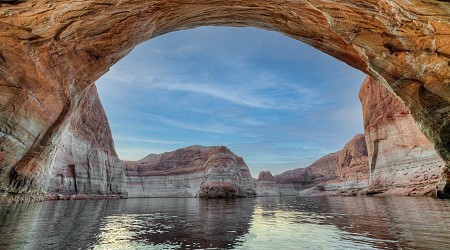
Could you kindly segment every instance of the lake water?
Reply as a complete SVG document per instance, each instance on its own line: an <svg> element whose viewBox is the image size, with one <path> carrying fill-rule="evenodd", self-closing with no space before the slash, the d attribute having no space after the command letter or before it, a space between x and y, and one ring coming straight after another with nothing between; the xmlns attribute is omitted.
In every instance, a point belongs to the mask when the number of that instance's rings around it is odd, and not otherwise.
<svg viewBox="0 0 450 250"><path fill-rule="evenodd" d="M274 198L256 198L221 200L212 200L169 198L129 199L123 200L59 201L50 201L41 203L9 205L0 204L0 249L259 249L434 249L450 249L450 200L440 200L429 198L391 197L278 197Z"/></svg>

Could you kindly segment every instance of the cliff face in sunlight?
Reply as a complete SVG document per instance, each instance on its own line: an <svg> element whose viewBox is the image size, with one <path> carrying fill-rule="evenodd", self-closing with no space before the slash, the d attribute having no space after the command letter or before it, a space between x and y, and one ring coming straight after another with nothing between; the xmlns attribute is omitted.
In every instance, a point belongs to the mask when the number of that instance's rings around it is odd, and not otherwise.
<svg viewBox="0 0 450 250"><path fill-rule="evenodd" d="M138 161L126 161L126 173L128 193L129 197L199 197L206 198L239 197L251 196L255 195L255 184L248 168L243 159L231 152L228 148L221 146L210 147L196 146L191 146L174 151L162 154L152 154Z"/></svg>
<svg viewBox="0 0 450 250"><path fill-rule="evenodd" d="M57 146L54 160L51 165L50 180L47 191L49 198L55 198L74 195L79 197L88 196L109 196L113 195L122 196L126 195L126 191L124 171L125 166L119 159L116 153L109 124L96 90L94 84L86 93L84 99L81 101L79 109L74 113L68 126L63 132L61 139Z"/></svg>
<svg viewBox="0 0 450 250"><path fill-rule="evenodd" d="M362 86L360 92L360 97L363 108L364 122L364 126L366 137L371 175L371 184L372 188L384 189L390 189L401 188L403 193L408 194L422 194L434 189L436 184L442 176L444 169L445 163L437 154L430 142L418 128L410 112L401 101L400 101L379 82L371 77L367 77Z"/></svg>

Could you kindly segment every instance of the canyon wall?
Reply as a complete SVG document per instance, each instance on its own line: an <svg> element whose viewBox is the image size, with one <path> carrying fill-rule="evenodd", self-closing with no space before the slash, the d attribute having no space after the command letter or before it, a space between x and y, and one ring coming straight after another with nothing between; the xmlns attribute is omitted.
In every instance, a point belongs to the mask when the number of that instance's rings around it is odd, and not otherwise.
<svg viewBox="0 0 450 250"><path fill-rule="evenodd" d="M325 189L334 190L343 190L348 189L363 188L368 186L369 182L368 154L365 135L360 134L357 135L345 145L342 151L338 155L338 167L336 172L337 178L324 184Z"/></svg>
<svg viewBox="0 0 450 250"><path fill-rule="evenodd" d="M445 163L437 154L430 142L418 128L410 112L401 101L400 101L380 83L371 77L367 77L362 86L360 92L360 99L363 107L364 123L370 168L371 172L371 187L376 188L385 189L404 188L404 192L414 194L422 194L434 189L436 184L442 176L444 169Z"/></svg>
<svg viewBox="0 0 450 250"><path fill-rule="evenodd" d="M97 93L95 85L92 85L88 90L75 113L72 116L69 124L63 132L61 139L58 143L54 159L51 165L50 179L47 191L48 198L60 198L75 195L79 197L88 196L126 196L126 191L124 170L125 166L118 157L115 150L109 123Z"/></svg>
<svg viewBox="0 0 450 250"><path fill-rule="evenodd" d="M366 144L364 135L359 134L349 141L341 151L329 154L319 159L306 168L299 168L287 171L274 176L275 181L280 190L284 190L284 194L292 194L294 190L298 191L310 188L315 187L321 191L339 190L343 190L367 187L369 174Z"/></svg>
<svg viewBox="0 0 450 250"><path fill-rule="evenodd" d="M207 198L238 197L255 196L255 184L248 167L242 158L237 156L224 146L207 147L199 146L191 146L174 151L158 155L152 154L138 161L129 161L125 162L126 166L127 186L129 197L198 197Z"/></svg>

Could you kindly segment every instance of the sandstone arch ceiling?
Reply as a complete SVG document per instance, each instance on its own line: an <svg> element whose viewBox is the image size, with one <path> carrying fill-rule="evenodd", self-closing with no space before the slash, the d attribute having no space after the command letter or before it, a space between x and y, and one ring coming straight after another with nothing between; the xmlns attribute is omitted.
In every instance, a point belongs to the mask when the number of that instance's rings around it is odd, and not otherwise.
<svg viewBox="0 0 450 250"><path fill-rule="evenodd" d="M183 1L165 0L85 0L81 1L55 0L0 0L0 185L0 191L4 193L39 195L48 177L48 169L60 134L87 88L116 62L138 44L151 38L172 31L206 25L251 26L276 31L309 44L380 80L399 96L408 107L423 131L435 145L438 152L445 161L450 162L450 5L448 1L436 0L419 1L385 0L284 0L187 0Z"/></svg>

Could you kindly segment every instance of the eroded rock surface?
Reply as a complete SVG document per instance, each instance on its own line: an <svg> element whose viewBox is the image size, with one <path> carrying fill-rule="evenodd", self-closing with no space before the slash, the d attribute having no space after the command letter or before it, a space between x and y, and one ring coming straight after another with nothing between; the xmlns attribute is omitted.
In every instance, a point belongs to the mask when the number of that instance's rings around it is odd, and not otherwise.
<svg viewBox="0 0 450 250"><path fill-rule="evenodd" d="M364 123L368 152L369 161L371 172L371 186L374 188L406 188L405 192L416 192L420 194L434 189L444 170L445 163L437 154L430 142L418 128L409 110L391 93L375 79L369 77L365 79L360 91L360 97L363 107Z"/></svg>
<svg viewBox="0 0 450 250"><path fill-rule="evenodd" d="M403 100L422 130L435 146L436 150L446 162L450 161L450 29L450 5L448 1L432 0L425 1L379 0L358 1L348 0L291 0L285 1L259 0L195 1L137 0L109 1L105 0L65 1L24 0L12 2L0 2L0 194L39 197L45 192L49 168L54 156L56 146L73 113L77 109L84 90L94 82L115 63L141 42L172 31L207 25L251 26L279 32L306 43L371 75L387 85Z"/></svg>
<svg viewBox="0 0 450 250"><path fill-rule="evenodd" d="M274 176L277 185L281 185L292 184L294 189L298 191L319 186L320 190L341 190L364 187L368 185L368 162L366 145L364 135L356 135L356 136L346 144L343 150L326 155L305 168L299 168L287 171Z"/></svg>
<svg viewBox="0 0 450 250"><path fill-rule="evenodd" d="M108 120L99 99L95 86L90 87L76 112L72 115L70 123L64 131L60 141L58 144L54 160L51 166L50 181L47 192L47 195L51 198L57 198L60 196L66 196L75 195L79 197L88 196L109 196L113 195L122 196L126 196L125 176L124 173L125 165L121 162L116 153L112 136Z"/></svg>
<svg viewBox="0 0 450 250"><path fill-rule="evenodd" d="M339 166L337 172L338 178L335 180L326 184L325 187L328 189L349 189L367 187L369 180L368 154L365 135L359 134L354 137L353 139L348 142L340 153L338 157Z"/></svg>
<svg viewBox="0 0 450 250"><path fill-rule="evenodd" d="M208 147L198 146L192 146L159 155L153 154L148 156L138 161L126 161L126 166L127 184L129 197L191 197L214 198L239 197L252 196L255 194L255 184L248 168L243 159L234 154L227 148L223 146Z"/></svg>

